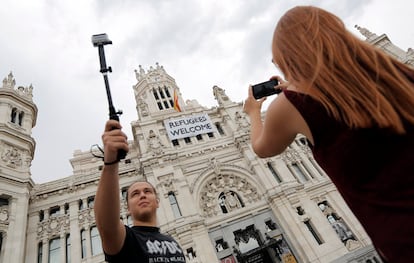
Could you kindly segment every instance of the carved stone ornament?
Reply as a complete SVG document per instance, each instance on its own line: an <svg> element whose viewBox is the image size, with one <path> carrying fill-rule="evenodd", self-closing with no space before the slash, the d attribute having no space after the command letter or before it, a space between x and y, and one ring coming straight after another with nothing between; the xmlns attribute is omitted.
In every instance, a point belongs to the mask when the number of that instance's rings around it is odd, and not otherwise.
<svg viewBox="0 0 414 263"><path fill-rule="evenodd" d="M0 210L0 223L7 223L9 218L8 208L6 207L1 207Z"/></svg>
<svg viewBox="0 0 414 263"><path fill-rule="evenodd" d="M23 163L22 152L18 149L16 147L8 146L5 145L5 146L1 154L1 160L5 162L7 166L12 167L10 168L22 167Z"/></svg>
<svg viewBox="0 0 414 263"><path fill-rule="evenodd" d="M215 216L222 213L221 204L219 203L224 201L219 198L221 193L224 193L228 195L232 193L237 193L241 200L245 205L250 204L256 202L261 199L259 194L257 193L257 189L252 185L244 178L233 175L223 174L225 175L220 174L220 175L214 177L207 181L204 186L200 193L200 206L204 214L209 217ZM238 200L233 200L233 195L225 201L232 201L227 205L230 207L237 208Z"/></svg>
<svg viewBox="0 0 414 263"><path fill-rule="evenodd" d="M239 128L243 129L247 129L246 128L250 127L250 125L247 120L244 114L237 111L235 114L235 121Z"/></svg>
<svg viewBox="0 0 414 263"><path fill-rule="evenodd" d="M150 130L148 140L147 138L148 147L148 151L150 152L152 151L154 156L163 154L164 152L164 147L165 147L158 135L157 136L153 130Z"/></svg>
<svg viewBox="0 0 414 263"><path fill-rule="evenodd" d="M219 106L223 106L224 104L225 103L229 101L229 97L228 97L223 89L217 86L214 86L213 89L213 93L219 105Z"/></svg>
<svg viewBox="0 0 414 263"><path fill-rule="evenodd" d="M15 90L16 82L13 76L12 72L10 72L7 77L6 76L3 80L3 84L2 88L13 90L19 95L26 98L27 99L32 99L33 93L32 95L33 87L31 83L28 87L24 87L20 86L16 89Z"/></svg>

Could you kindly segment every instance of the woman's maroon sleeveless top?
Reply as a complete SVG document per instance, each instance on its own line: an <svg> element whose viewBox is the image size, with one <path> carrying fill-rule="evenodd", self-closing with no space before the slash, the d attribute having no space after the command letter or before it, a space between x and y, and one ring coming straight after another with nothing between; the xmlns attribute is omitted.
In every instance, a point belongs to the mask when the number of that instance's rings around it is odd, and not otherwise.
<svg viewBox="0 0 414 263"><path fill-rule="evenodd" d="M314 145L310 145L316 161L321 166L331 179L353 212L366 230L377 249L382 252L390 262L412 262L411 256L414 256L414 126L407 127L408 133L403 136L394 134L385 129L372 128L352 130L330 117L321 104L309 96L289 90L284 90L284 94L303 116L311 131L314 139Z"/></svg>

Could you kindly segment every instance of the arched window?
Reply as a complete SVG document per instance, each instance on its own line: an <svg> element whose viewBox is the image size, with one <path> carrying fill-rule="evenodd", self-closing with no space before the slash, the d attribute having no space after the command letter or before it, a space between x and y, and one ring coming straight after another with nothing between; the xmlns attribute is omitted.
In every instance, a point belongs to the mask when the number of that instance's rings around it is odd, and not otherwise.
<svg viewBox="0 0 414 263"><path fill-rule="evenodd" d="M175 218L178 218L182 216L177 200L174 193L172 192L171 191L168 195L171 207L173 211Z"/></svg>
<svg viewBox="0 0 414 263"><path fill-rule="evenodd" d="M60 260L60 238L55 238L49 241L49 261L50 263L55 262L59 262Z"/></svg>
<svg viewBox="0 0 414 263"><path fill-rule="evenodd" d="M92 253L93 256L96 255L103 253L102 245L98 230L96 226L92 226L90 230L91 243Z"/></svg>
<svg viewBox="0 0 414 263"><path fill-rule="evenodd" d="M13 108L11 114L11 122L14 123L16 122L17 108Z"/></svg>

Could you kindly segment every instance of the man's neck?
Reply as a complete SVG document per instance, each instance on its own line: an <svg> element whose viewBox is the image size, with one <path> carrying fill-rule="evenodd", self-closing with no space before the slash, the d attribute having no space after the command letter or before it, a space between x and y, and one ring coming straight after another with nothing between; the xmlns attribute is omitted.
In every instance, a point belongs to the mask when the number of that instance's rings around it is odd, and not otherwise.
<svg viewBox="0 0 414 263"><path fill-rule="evenodd" d="M133 222L133 226L142 226L153 227L157 227L157 225L155 221L144 221L134 220Z"/></svg>

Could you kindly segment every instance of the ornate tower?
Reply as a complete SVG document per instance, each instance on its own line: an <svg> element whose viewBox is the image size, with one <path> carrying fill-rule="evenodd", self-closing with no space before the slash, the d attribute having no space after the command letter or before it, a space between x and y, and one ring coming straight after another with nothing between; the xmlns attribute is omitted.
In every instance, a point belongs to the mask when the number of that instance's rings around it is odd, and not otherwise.
<svg viewBox="0 0 414 263"><path fill-rule="evenodd" d="M140 64L139 70L135 70L137 84L133 86L138 116L138 120L150 119L152 117L161 115L160 113L164 114L166 110L170 112L174 112L174 94L176 94L179 106L184 104L184 103L179 92L179 89L175 82L174 78L167 74L163 67L157 63L155 68L151 66L146 72Z"/></svg>
<svg viewBox="0 0 414 263"><path fill-rule="evenodd" d="M35 141L31 136L32 129L35 125L37 116L37 108L32 99L32 85L27 87L19 86L16 89L16 82L11 72L3 81L0 91L0 241L1 247L0 262L23 262L24 254L24 247L20 245L24 243L26 234L28 203L30 190L33 188L33 181L31 180L30 167L34 154L35 148Z"/></svg>

